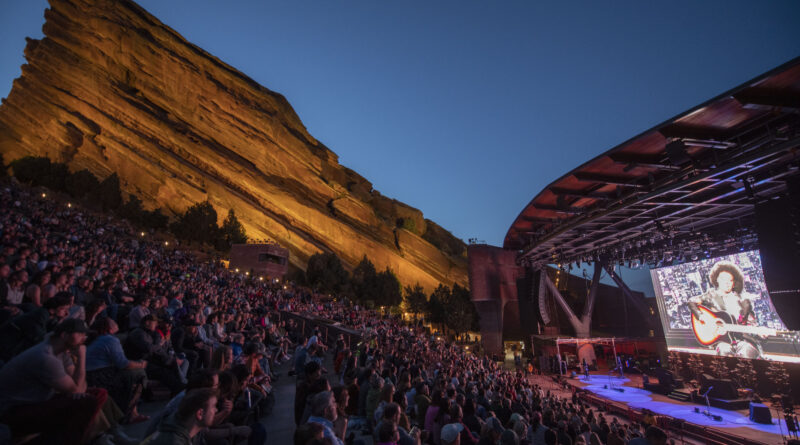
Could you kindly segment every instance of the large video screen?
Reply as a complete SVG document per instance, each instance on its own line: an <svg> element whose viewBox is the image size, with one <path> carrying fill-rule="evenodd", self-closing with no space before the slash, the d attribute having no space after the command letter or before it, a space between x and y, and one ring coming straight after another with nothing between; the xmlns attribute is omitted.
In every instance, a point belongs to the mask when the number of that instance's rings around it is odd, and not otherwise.
<svg viewBox="0 0 800 445"><path fill-rule="evenodd" d="M793 339L795 333L787 331L773 305L765 283L759 251L755 250L702 260L650 270L658 303L668 349L694 353L791 362L800 362L800 346Z"/></svg>

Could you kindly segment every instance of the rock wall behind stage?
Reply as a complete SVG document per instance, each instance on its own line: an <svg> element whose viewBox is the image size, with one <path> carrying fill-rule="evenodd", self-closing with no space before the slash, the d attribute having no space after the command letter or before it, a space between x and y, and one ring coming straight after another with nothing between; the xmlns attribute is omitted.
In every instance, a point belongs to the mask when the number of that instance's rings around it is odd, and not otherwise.
<svg viewBox="0 0 800 445"><path fill-rule="evenodd" d="M524 275L525 269L516 264L516 251L506 250L495 246L473 244L468 247L469 275L472 300L476 307L480 316L481 337L484 350L490 354L502 354L504 333L508 334L513 332L518 334L521 330L520 324L522 318L527 324L536 322L529 313L523 318L519 312L517 285L517 280Z"/></svg>
<svg viewBox="0 0 800 445"><path fill-rule="evenodd" d="M27 62L0 110L0 149L6 162L27 155L48 156L55 161L68 163L72 171L87 168L100 178L117 171L124 191L137 194L151 207L162 206L175 214L207 198L222 216L232 207L252 239L270 238L291 249L291 262L302 268L313 253L331 250L352 267L366 254L380 270L390 266L405 285L418 282L431 291L438 283L467 285L465 246L461 241L425 218L419 210L379 194L365 178L338 163L336 154L310 135L286 99L190 43L130 0L50 0L51 8L45 12L44 40L28 40L25 52ZM397 227L400 218L413 221L413 232Z"/></svg>

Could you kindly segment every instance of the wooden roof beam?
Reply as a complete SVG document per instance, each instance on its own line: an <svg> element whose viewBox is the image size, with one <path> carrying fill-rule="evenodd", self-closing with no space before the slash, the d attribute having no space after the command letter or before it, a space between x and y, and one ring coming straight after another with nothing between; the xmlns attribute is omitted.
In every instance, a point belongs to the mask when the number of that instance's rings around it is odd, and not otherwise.
<svg viewBox="0 0 800 445"><path fill-rule="evenodd" d="M546 223L544 224L553 223L558 223L559 219L555 218L551 218L533 217L522 215L521 219L525 221L537 223Z"/></svg>
<svg viewBox="0 0 800 445"><path fill-rule="evenodd" d="M654 169L675 171L676 170L681 170L681 167L662 162L659 157L645 156L627 153L614 153L608 156L613 162L620 164L627 164L630 169L637 167L653 168Z"/></svg>
<svg viewBox="0 0 800 445"><path fill-rule="evenodd" d="M695 141L707 141L711 142L726 141L729 137L727 131L721 130L714 128L676 123L664 127L658 130L664 137L669 138L691 139Z"/></svg>
<svg viewBox="0 0 800 445"><path fill-rule="evenodd" d="M780 109L782 111L800 112L800 94L785 90L777 90L766 88L756 88L750 88L735 94L733 97L745 107L749 109L768 110Z"/></svg>
<svg viewBox="0 0 800 445"><path fill-rule="evenodd" d="M572 176L581 181L617 185L627 187L641 188L643 186L636 183L637 178L629 178L586 172L575 172Z"/></svg>
<svg viewBox="0 0 800 445"><path fill-rule="evenodd" d="M536 203L533 203L533 207L537 209L551 211L558 213L571 214L585 214L588 210L587 208L575 207L561 207Z"/></svg>
<svg viewBox="0 0 800 445"><path fill-rule="evenodd" d="M556 195L561 196L567 196L581 198L588 198L604 200L608 200L613 199L606 194L600 192L588 191L572 190L564 188L558 187L550 187L549 190Z"/></svg>

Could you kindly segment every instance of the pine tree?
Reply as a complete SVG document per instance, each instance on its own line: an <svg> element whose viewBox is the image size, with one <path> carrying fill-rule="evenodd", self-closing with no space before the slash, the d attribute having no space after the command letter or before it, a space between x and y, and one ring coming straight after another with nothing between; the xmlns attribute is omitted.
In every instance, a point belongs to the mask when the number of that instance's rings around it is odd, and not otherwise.
<svg viewBox="0 0 800 445"><path fill-rule="evenodd" d="M248 239L245 230L240 222L237 218L233 209L230 209L226 218L223 223L221 228L222 234L227 245L246 243Z"/></svg>
<svg viewBox="0 0 800 445"><path fill-rule="evenodd" d="M408 308L411 313L418 315L425 312L428 302L427 297L421 285L418 283L413 286L406 286L405 291L405 299Z"/></svg>
<svg viewBox="0 0 800 445"><path fill-rule="evenodd" d="M104 210L114 210L120 207L122 203L122 198L120 188L120 181L117 173L113 173L103 180L93 192L91 196L95 202L99 204Z"/></svg>

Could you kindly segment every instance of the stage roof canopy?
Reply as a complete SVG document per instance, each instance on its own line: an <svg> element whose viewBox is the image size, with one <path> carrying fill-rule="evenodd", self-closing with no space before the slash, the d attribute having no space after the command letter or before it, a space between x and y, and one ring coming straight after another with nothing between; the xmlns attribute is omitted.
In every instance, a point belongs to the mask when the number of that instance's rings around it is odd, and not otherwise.
<svg viewBox="0 0 800 445"><path fill-rule="evenodd" d="M671 257L698 250L720 249L755 242L752 230L754 203L785 193L788 181L800 178L800 57L638 135L578 167L547 186L521 212L508 231L503 248L519 250L521 264L569 263L575 261L591 261L603 254L619 261L637 251L642 261L666 261Z"/></svg>

